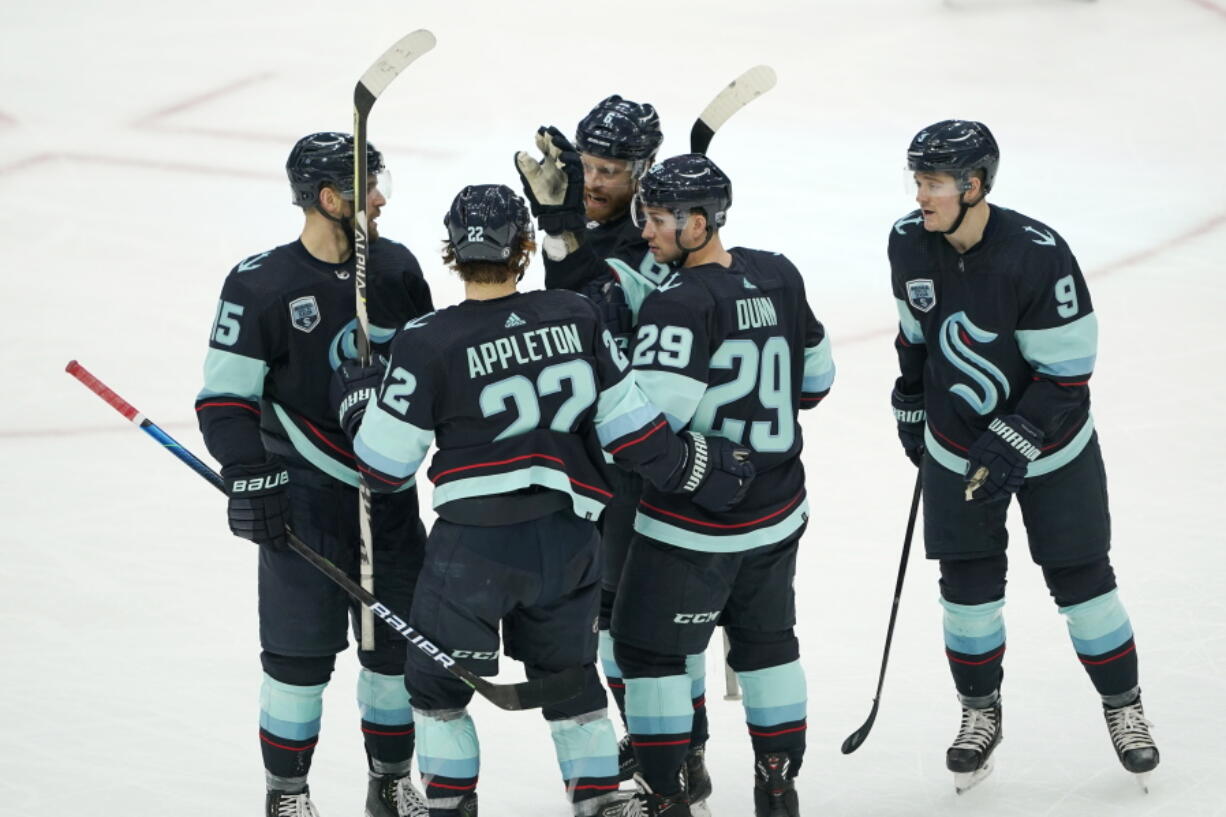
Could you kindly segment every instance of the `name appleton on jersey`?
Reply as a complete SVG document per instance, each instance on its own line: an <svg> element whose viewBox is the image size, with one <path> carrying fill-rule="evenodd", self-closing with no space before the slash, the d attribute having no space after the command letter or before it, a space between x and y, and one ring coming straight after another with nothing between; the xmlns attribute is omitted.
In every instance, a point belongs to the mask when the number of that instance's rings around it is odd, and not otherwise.
<svg viewBox="0 0 1226 817"><path fill-rule="evenodd" d="M506 369L512 361L520 365L559 355L580 353L582 349L579 331L574 323L561 326L550 326L488 341L466 349L470 379L490 374L496 369Z"/></svg>

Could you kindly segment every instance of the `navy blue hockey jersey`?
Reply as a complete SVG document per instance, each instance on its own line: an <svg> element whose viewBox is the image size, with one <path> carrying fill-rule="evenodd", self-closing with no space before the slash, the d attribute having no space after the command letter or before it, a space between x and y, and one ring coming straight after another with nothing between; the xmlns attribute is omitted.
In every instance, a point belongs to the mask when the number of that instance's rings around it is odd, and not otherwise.
<svg viewBox="0 0 1226 817"><path fill-rule="evenodd" d="M223 284L204 369L204 385L196 401L198 419L208 449L223 466L264 461L268 453L298 459L347 484L358 485L351 444L340 429L329 394L332 372L344 358L357 358L354 259L338 265L315 259L299 240L247 258L234 267ZM386 344L401 324L433 309L430 293L416 259L407 248L384 237L373 242L369 256L367 298L372 344Z"/></svg>
<svg viewBox="0 0 1226 817"><path fill-rule="evenodd" d="M1028 477L1049 473L1073 459L1088 442L1093 431L1088 383L1096 357L1097 321L1082 273L1068 245L1054 230L1019 213L992 205L982 241L960 255L941 234L924 231L918 210L897 221L891 230L888 251L901 327L896 342L905 393L925 395L927 449L942 466L964 475L967 450L997 416L1019 414L1044 432L1043 454L1028 466Z"/></svg>
<svg viewBox="0 0 1226 817"><path fill-rule="evenodd" d="M373 490L392 491L412 478L435 440L439 449L427 472L434 485L434 506L444 516L450 504L537 488L565 493L576 515L594 521L613 496L603 476L604 451L658 483L679 482L685 446L669 429L659 410L644 400L627 362L590 301L564 289L513 294L492 300L469 300L408 323L393 343L386 374L377 397L368 405L353 448Z"/></svg>
<svg viewBox="0 0 1226 817"><path fill-rule="evenodd" d="M734 247L730 269L711 264L674 271L642 303L631 361L640 387L652 403L662 409L674 430L689 428L705 434L725 437L750 448L757 475L744 501L727 513L708 512L681 495L668 495L649 486L640 504L634 528L640 533L676 546L705 551L738 551L778 543L795 534L807 520L808 510L801 459L802 437L797 418L798 409L814 407L830 390L835 371L828 338L807 304L802 276L791 262L780 254Z"/></svg>

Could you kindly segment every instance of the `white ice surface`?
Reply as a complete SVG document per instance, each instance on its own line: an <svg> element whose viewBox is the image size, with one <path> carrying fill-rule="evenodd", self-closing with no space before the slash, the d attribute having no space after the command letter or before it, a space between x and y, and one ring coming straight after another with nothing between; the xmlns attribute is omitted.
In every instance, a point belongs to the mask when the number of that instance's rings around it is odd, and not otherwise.
<svg viewBox="0 0 1226 817"><path fill-rule="evenodd" d="M1222 521L1223 277L1226 248L1226 8L1221 0L928 0L571 4L468 2L25 2L9 0L0 11L0 231L4 252L0 428L0 815L255 815L261 808L254 547L228 536L218 494L61 371L76 357L196 453L205 453L191 411L221 278L238 259L294 238L299 223L280 169L294 139L314 129L349 129L351 84L382 49L416 26L434 29L440 45L390 87L369 129L396 175L396 192L379 225L421 257L440 305L457 301L461 290L435 260L445 206L464 183L518 183L510 158L543 122L569 129L595 101L612 92L657 103L668 135L662 156L683 151L691 120L721 85L754 63L774 65L780 85L728 123L711 152L737 184L728 242L783 251L805 271L811 303L831 334L840 374L830 399L804 418L813 520L804 542L797 583L810 703L809 749L799 785L806 815L1223 815L1226 636ZM911 563L881 714L868 743L848 758L837 747L866 716L874 688L913 472L899 452L886 402L894 361L885 233L910 206L899 172L906 142L921 125L954 115L989 121L1005 151L995 201L1049 222L1072 244L1088 277L1103 331L1093 397L1110 476L1117 575L1137 634L1145 699L1164 758L1145 797L1114 760L1095 696L1016 528L1009 597L1005 735L993 778L959 799L941 759L958 717L942 649L934 566L916 556ZM479 700L473 705L484 748L481 795L485 815L566 815L547 730L534 713L504 714ZM324 817L360 813L364 768L354 702L355 656L343 655L329 692L311 786ZM709 696L715 817L750 814L749 750L739 706L722 702L722 675L712 654Z"/></svg>

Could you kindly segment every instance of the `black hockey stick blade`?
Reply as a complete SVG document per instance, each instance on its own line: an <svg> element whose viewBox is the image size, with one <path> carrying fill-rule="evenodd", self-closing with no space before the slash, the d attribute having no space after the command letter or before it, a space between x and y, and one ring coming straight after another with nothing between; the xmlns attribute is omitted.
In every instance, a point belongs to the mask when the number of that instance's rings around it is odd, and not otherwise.
<svg viewBox="0 0 1226 817"><path fill-rule="evenodd" d="M841 750L843 754L850 754L855 751L863 744L871 730L878 712L880 698L874 698L872 707L867 719L861 726L847 737L843 742L841 746Z"/></svg>
<svg viewBox="0 0 1226 817"><path fill-rule="evenodd" d="M379 57L365 72L355 87L354 102L356 110L363 116L368 115L375 101L387 87L404 69L418 58L433 49L436 44L436 38L429 30L419 29L404 36Z"/></svg>
<svg viewBox="0 0 1226 817"><path fill-rule="evenodd" d="M488 700L504 710L514 710L535 709L553 705L575 697L582 691L585 683L585 671L580 667L572 667L551 675L514 684L494 684L470 673L462 679Z"/></svg>
<svg viewBox="0 0 1226 817"><path fill-rule="evenodd" d="M693 125L690 138L690 152L705 154L716 131L734 114L754 99L772 89L778 80L773 69L764 64L750 69L734 80L719 93L703 111Z"/></svg>

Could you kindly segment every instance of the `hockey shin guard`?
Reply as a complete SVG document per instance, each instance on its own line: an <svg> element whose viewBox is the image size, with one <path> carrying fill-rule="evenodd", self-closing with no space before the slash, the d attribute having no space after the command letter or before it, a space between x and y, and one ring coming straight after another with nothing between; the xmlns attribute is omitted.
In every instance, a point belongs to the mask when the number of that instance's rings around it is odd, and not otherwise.
<svg viewBox="0 0 1226 817"><path fill-rule="evenodd" d="M1105 696L1116 696L1134 689L1138 684L1138 665L1133 634L1128 616L1120 600L1116 589L1085 602L1059 608L1059 612L1066 617L1068 629L1077 655L1099 694Z"/></svg>
<svg viewBox="0 0 1226 817"><path fill-rule="evenodd" d="M743 692L743 703L749 733L755 755L780 752L788 754L791 763L790 774L794 777L798 772L805 752L807 723L806 715L807 701L806 680L799 661L794 660L787 663L756 670L738 671L737 676Z"/></svg>
<svg viewBox="0 0 1226 817"><path fill-rule="evenodd" d="M327 683L308 686L300 686L283 683L264 673L261 691L260 722L259 733L264 764L267 774L278 779L278 787L287 792L287 781L300 782L303 787L311 765L313 750L318 741L322 708L322 695Z"/></svg>
<svg viewBox="0 0 1226 817"><path fill-rule="evenodd" d="M465 709L439 710L419 710L415 711L415 720L419 728L417 743L418 760L428 806L432 811L456 809L464 797L476 789L480 762L480 749L474 723Z"/></svg>
<svg viewBox="0 0 1226 817"><path fill-rule="evenodd" d="M704 745L709 738L708 720L705 697L705 680L706 670L705 652L686 657L686 673L691 682L691 696L693 712L693 718L691 734L691 745L696 747Z"/></svg>
<svg viewBox="0 0 1226 817"><path fill-rule="evenodd" d="M954 603L943 598L939 601L944 609L943 624L947 658L958 693L963 698L981 698L995 694L1000 688L1003 671L1003 655L1005 651L1005 630L1002 611L1004 598L982 604L966 605Z"/></svg>
<svg viewBox="0 0 1226 817"><path fill-rule="evenodd" d="M548 721L556 755L567 793L577 815L596 814L600 807L619 786L618 748L612 725L604 708L575 717Z"/></svg>
<svg viewBox="0 0 1226 817"><path fill-rule="evenodd" d="M610 631L606 628L599 631L598 651L602 671L605 675L606 685L615 702L623 727L626 722L626 688L624 679L615 659L613 642Z"/></svg>
<svg viewBox="0 0 1226 817"><path fill-rule="evenodd" d="M361 717L361 726L370 770L377 774L400 777L409 773L414 746L414 728L412 708L402 675L384 675L362 667L359 673L357 688L357 700Z"/></svg>
<svg viewBox="0 0 1226 817"><path fill-rule="evenodd" d="M693 717L693 708L690 696L691 682L688 676L681 674L659 677L626 678L626 713L628 728L641 773L652 790L658 794L672 794L680 788L679 773L690 744L690 735Z"/></svg>

